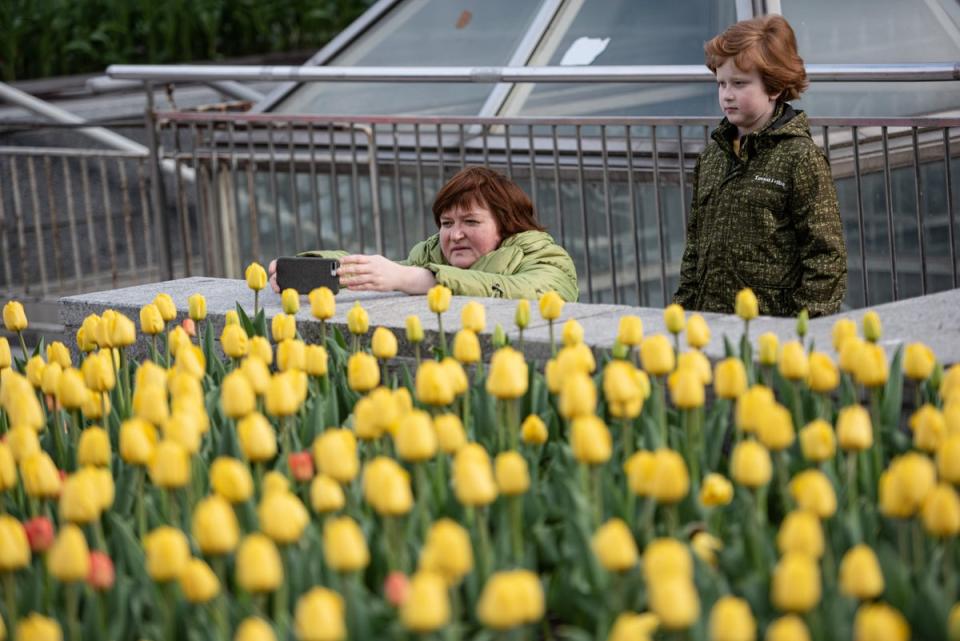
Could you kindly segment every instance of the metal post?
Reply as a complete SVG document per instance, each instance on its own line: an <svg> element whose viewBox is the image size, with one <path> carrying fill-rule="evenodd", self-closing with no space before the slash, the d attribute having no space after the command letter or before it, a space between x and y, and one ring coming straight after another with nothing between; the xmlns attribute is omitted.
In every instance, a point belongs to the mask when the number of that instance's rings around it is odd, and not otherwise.
<svg viewBox="0 0 960 641"><path fill-rule="evenodd" d="M144 85L146 100L145 120L147 141L148 145L151 189L151 204L156 214L156 228L160 251L158 253L160 264L159 273L164 280L173 280L172 249L168 232L164 186L160 169L160 152L157 133L152 82L146 81Z"/></svg>

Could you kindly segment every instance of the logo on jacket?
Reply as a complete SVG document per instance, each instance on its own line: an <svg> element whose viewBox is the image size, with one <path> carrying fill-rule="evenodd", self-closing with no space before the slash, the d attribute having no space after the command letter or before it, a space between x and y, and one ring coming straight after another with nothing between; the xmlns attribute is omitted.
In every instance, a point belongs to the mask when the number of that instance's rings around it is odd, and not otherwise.
<svg viewBox="0 0 960 641"><path fill-rule="evenodd" d="M755 181L764 183L773 184L785 189L786 185L783 181L775 178L764 176L759 175L755 175L754 178Z"/></svg>

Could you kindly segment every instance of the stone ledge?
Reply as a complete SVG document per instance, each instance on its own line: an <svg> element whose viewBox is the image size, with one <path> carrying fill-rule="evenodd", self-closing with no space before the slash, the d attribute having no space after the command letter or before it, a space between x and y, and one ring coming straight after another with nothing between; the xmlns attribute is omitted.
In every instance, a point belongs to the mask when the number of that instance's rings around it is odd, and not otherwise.
<svg viewBox="0 0 960 641"><path fill-rule="evenodd" d="M75 332L87 315L113 308L129 316L139 326L139 310L161 292L169 293L178 308L178 321L187 317L187 298L198 292L206 296L208 315L218 336L223 326L226 311L233 309L238 300L249 314L253 306L253 294L242 280L193 277L169 281L60 298L59 309L68 343L74 345ZM943 363L960 363L960 288L949 291L874 307L883 322L885 339L881 343L890 354L903 343L922 341L931 347ZM397 293L362 293L343 290L337 296L337 313L330 323L346 333L346 314L357 300L369 313L371 330L384 325L397 335L400 355L412 357L413 349L405 340L405 318L412 314L419 315L425 332L425 345L431 345L436 341L438 329L436 315L429 311L425 296L407 296ZM616 338L620 316L633 313L642 319L645 334L666 333L661 309L632 307L620 305L570 303L565 306L556 331L559 342L561 324L572 317L583 325L586 343L592 347L609 348ZM460 313L468 301L477 300L486 307L487 329L480 338L486 359L490 357L492 332L497 323L501 324L515 345L518 337L514 322L516 300L453 297L449 310L442 317L449 342L460 327ZM736 342L742 331L742 321L731 315L704 313L711 330L711 341L703 351L713 360L724 357L724 334ZM531 322L524 334L526 354L532 359L545 360L550 354L548 324L540 318L535 301L531 307ZM809 335L819 349L832 352L831 329L837 318L846 317L859 321L864 310L856 310L811 320ZM777 334L781 342L795 337L795 320L761 316L750 324L750 332L753 337L768 331ZM297 315L299 330L306 340L319 341L319 322L312 317L306 296L301 298L301 309ZM281 311L280 296L264 289L259 296L268 320ZM146 354L146 340L138 333L137 354Z"/></svg>

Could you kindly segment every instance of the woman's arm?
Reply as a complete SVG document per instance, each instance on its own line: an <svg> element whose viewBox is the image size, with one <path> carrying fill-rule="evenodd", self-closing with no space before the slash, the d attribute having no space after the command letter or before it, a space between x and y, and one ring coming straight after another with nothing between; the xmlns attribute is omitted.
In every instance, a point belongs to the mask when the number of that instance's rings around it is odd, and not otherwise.
<svg viewBox="0 0 960 641"><path fill-rule="evenodd" d="M348 255L341 258L338 273L342 286L355 291L399 291L413 295L425 293L436 284L434 274L426 268L414 266L402 265L379 255Z"/></svg>

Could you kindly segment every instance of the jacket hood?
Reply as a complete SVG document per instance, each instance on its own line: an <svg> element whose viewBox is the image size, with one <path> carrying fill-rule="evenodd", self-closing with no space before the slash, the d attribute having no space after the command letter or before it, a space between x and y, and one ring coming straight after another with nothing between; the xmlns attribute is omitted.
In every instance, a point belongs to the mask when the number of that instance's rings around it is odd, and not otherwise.
<svg viewBox="0 0 960 641"><path fill-rule="evenodd" d="M764 127L753 133L749 134L746 138L755 138L759 141L764 138L811 137L808 120L804 111L794 109L789 103L782 103L777 106L771 119ZM737 128L725 117L712 135L713 139L725 149L732 151L732 141L736 136Z"/></svg>

